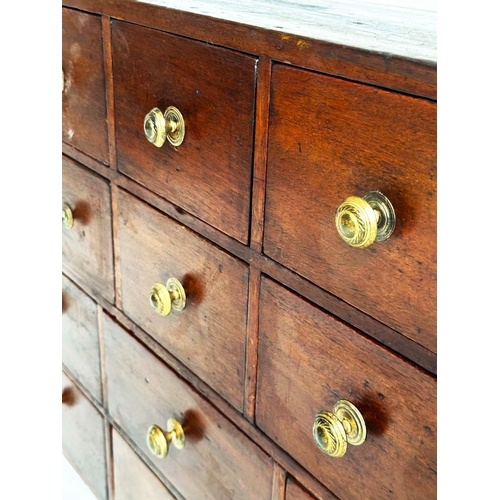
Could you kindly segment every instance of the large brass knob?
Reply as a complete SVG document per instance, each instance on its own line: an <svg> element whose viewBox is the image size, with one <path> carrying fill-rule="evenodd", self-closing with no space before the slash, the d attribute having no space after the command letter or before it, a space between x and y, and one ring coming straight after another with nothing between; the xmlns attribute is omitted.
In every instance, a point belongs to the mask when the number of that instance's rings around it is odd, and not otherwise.
<svg viewBox="0 0 500 500"><path fill-rule="evenodd" d="M366 426L363 417L357 408L353 404L346 400L340 400L335 405L332 412L324 410L316 415L313 426L313 437L318 447L325 453L333 457L341 457L347 452L347 444L356 445L360 445L366 440Z"/></svg>
<svg viewBox="0 0 500 500"><path fill-rule="evenodd" d="M73 227L74 219L72 211L70 207L65 203L63 203L62 206L62 223L65 228L70 229Z"/></svg>
<svg viewBox="0 0 500 500"><path fill-rule="evenodd" d="M336 212L336 226L340 237L352 247L361 248L367 247L376 241L383 241L388 239L394 230L395 226L396 218L394 209L390 201L379 191L372 191L366 193L363 198L355 196L348 197L338 208Z"/></svg>
<svg viewBox="0 0 500 500"><path fill-rule="evenodd" d="M159 458L165 458L168 454L171 442L175 448L182 450L185 445L185 435L181 424L175 418L170 418L167 422L167 431L162 430L159 426L155 425L150 426L147 432L147 445L152 454Z"/></svg>
<svg viewBox="0 0 500 500"><path fill-rule="evenodd" d="M176 107L171 106L166 109L165 113L155 107L147 114L144 120L144 131L147 139L157 147L161 147L167 139L173 146L178 146L183 142L185 134L185 126L183 117L181 113Z"/></svg>
<svg viewBox="0 0 500 500"><path fill-rule="evenodd" d="M175 278L169 278L166 284L156 283L152 288L149 295L150 303L154 310L161 316L168 316L173 308L176 311L182 311L186 305L186 297L184 289L180 281Z"/></svg>

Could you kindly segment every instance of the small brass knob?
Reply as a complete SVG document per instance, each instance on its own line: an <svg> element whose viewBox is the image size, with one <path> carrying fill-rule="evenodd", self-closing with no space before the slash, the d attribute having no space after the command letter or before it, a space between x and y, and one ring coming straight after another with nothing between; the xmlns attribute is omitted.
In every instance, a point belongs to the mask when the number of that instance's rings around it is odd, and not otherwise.
<svg viewBox="0 0 500 500"><path fill-rule="evenodd" d="M313 426L313 437L318 447L325 453L333 457L341 457L347 452L347 444L356 445L360 445L366 440L366 426L363 417L357 408L353 404L346 400L340 400L335 405L332 412L324 410L316 415Z"/></svg>
<svg viewBox="0 0 500 500"><path fill-rule="evenodd" d="M155 107L147 114L144 120L144 130L147 140L159 148L164 144L166 139L174 146L178 146L183 142L185 134L185 125L183 117L181 113L176 107L171 106L166 109L165 113L162 113L161 110Z"/></svg>
<svg viewBox="0 0 500 500"><path fill-rule="evenodd" d="M73 227L74 219L72 211L70 207L65 203L63 203L62 206L62 223L65 228L70 229Z"/></svg>
<svg viewBox="0 0 500 500"><path fill-rule="evenodd" d="M370 246L375 241L385 241L390 237L395 227L396 218L394 209L391 203L383 194L378 191L372 191L366 193L363 198L355 196L348 197L338 208L336 212L336 226L340 237L352 247L363 248Z"/></svg>
<svg viewBox="0 0 500 500"><path fill-rule="evenodd" d="M150 292L150 303L153 308L160 316L168 316L173 308L176 311L182 311L186 305L186 297L184 289L180 281L175 278L169 278L166 284L156 283L152 288Z"/></svg>
<svg viewBox="0 0 500 500"><path fill-rule="evenodd" d="M150 426L147 432L147 445L152 454L159 458L165 458L168 454L171 442L175 448L182 450L185 445L185 435L181 424L175 418L170 418L167 422L167 431L163 431L159 426L155 425Z"/></svg>

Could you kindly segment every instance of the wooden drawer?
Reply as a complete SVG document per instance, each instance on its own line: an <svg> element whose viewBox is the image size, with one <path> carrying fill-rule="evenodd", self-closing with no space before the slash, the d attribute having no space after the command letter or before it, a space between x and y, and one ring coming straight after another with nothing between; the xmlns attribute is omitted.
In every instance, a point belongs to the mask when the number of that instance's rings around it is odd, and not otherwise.
<svg viewBox="0 0 500 500"><path fill-rule="evenodd" d="M62 440L63 454L89 486L98 499L103 500L107 498L107 487L104 430L104 420L98 411L63 372L62 377L62 393L63 397L62 412Z"/></svg>
<svg viewBox="0 0 500 500"><path fill-rule="evenodd" d="M62 63L64 86L62 93L62 140L89 155L109 165L109 156L103 50L101 17L63 8L62 13Z"/></svg>
<svg viewBox="0 0 500 500"><path fill-rule="evenodd" d="M256 412L257 425L340 498L401 498L418 500L436 497L436 380L419 370L269 279L263 278L261 287L260 330L258 353L258 374ZM348 445L347 454L340 458L330 457L317 448L313 439L312 428L316 414L323 410L332 411L334 404L341 399L347 399L358 408L366 421L367 431L366 441L360 446Z"/></svg>
<svg viewBox="0 0 500 500"><path fill-rule="evenodd" d="M123 309L125 313L240 411L243 407L246 325L248 288L248 266L220 250L188 229L153 209L138 199L120 190L118 194L118 235L120 250ZM160 316L150 305L149 296L151 288L157 283L165 284L171 276L181 281L186 293L186 308L180 312L173 311L167 316Z"/></svg>
<svg viewBox="0 0 500 500"><path fill-rule="evenodd" d="M436 352L436 104L427 101L276 64L272 74L264 251L269 256L432 351ZM342 240L336 230L335 216L337 207L349 196L363 196L366 192L380 190L391 201L396 213L396 227L389 239L364 248L353 248Z"/></svg>
<svg viewBox="0 0 500 500"><path fill-rule="evenodd" d="M272 460L248 439L232 424L186 384L165 365L106 315L104 321L104 334L110 414L138 447L149 456L161 472L186 500L205 498L218 500L249 499L271 499L272 479ZM166 429L168 418L176 418L182 425L186 436L185 448L181 450L171 447L167 457L163 459L156 458L148 449L146 438L149 427L154 424Z"/></svg>
<svg viewBox="0 0 500 500"><path fill-rule="evenodd" d="M63 300L62 331L62 363L87 389L97 400L102 401L99 338L97 312L97 304L92 300L68 279L63 276L62 280Z"/></svg>
<svg viewBox="0 0 500 500"><path fill-rule="evenodd" d="M316 500L316 498L311 495L307 492L293 479L289 477L286 482L286 489L285 500Z"/></svg>
<svg viewBox="0 0 500 500"><path fill-rule="evenodd" d="M118 433L114 428L111 436L113 440L114 490L114 500L157 500L176 499L166 488L156 475L151 471Z"/></svg>
<svg viewBox="0 0 500 500"><path fill-rule="evenodd" d="M116 126L117 158L119 170L168 200L218 229L244 243L248 242L250 204L256 59L224 49L135 25L114 21L112 25L112 40ZM185 139L179 146L174 147L168 141L160 148L147 141L144 131L144 118L155 107L164 112L169 105L177 107L185 119Z"/></svg>
<svg viewBox="0 0 500 500"><path fill-rule="evenodd" d="M63 224L62 247L63 268L78 281L84 283L97 293L112 302L114 301L114 286L110 190L109 183L88 170L63 157L62 166L62 202L71 208L73 220L73 227L69 228Z"/></svg>

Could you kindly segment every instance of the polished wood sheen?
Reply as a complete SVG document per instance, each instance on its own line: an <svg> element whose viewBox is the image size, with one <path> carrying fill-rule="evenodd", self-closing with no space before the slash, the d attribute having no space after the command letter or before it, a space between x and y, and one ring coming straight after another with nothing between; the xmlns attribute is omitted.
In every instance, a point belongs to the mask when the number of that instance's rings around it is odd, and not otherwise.
<svg viewBox="0 0 500 500"><path fill-rule="evenodd" d="M120 190L118 194L118 237L120 248L123 310L131 318L217 391L239 410L243 410L243 395L245 364L245 347L248 289L248 267L233 257L221 251L189 230L153 209L134 197ZM186 308L181 312L174 312L164 317L158 315L149 303L149 294L152 286L158 282L165 284L170 277L177 278L183 285L186 295Z"/></svg>
<svg viewBox="0 0 500 500"><path fill-rule="evenodd" d="M112 37L117 153L118 169L185 210L244 243L248 241L249 227L256 59L241 54L137 26L114 21L112 25ZM185 138L181 146L175 147L166 142L160 149L147 141L143 128L144 116L156 106L163 112L170 105L179 109L185 120Z"/></svg>
<svg viewBox="0 0 500 500"><path fill-rule="evenodd" d="M62 140L89 155L107 164L109 163L109 153L107 125L105 84L101 17L63 8L62 13L62 69L64 73L65 86L62 92Z"/></svg>
<svg viewBox="0 0 500 500"><path fill-rule="evenodd" d="M317 500L304 490L296 481L289 477L286 483L286 493L285 500Z"/></svg>
<svg viewBox="0 0 500 500"><path fill-rule="evenodd" d="M106 469L104 431L104 420L98 411L69 378L62 372L62 393L63 397L62 412L62 443L63 453L68 460L79 474L85 481L99 500L107 499Z"/></svg>
<svg viewBox="0 0 500 500"><path fill-rule="evenodd" d="M113 460L114 468L113 472L114 482L114 500L166 500L170 499L175 500L175 498L167 489L160 480L148 467L129 446L116 430L113 429L112 435L113 447Z"/></svg>
<svg viewBox="0 0 500 500"><path fill-rule="evenodd" d="M429 102L281 65L275 65L272 73L269 143L264 235L264 253L351 304L436 353L436 104ZM380 190L393 204L396 214L396 229L389 239L365 249L351 248L336 234L335 209L349 196L363 196L366 192Z"/></svg>
<svg viewBox="0 0 500 500"><path fill-rule="evenodd" d="M63 156L62 163L62 202L68 204L73 213L74 225L71 229L62 228L62 257L64 270L78 282L86 283L94 292L105 297L109 302L114 302L114 279L112 245L110 192L109 183L95 174L71 160Z"/></svg>
<svg viewBox="0 0 500 500"><path fill-rule="evenodd" d="M243 500L271 499L273 466L271 459L207 402L197 394L164 364L110 318L104 315L104 335L109 397L109 412L121 427L141 450L151 458L155 465L186 499L197 499L232 500L236 498ZM147 430L153 423L165 429L167 420L173 416L182 424L186 438L186 444L183 450L172 448L165 459L158 459L149 452L146 442Z"/></svg>
<svg viewBox="0 0 500 500"><path fill-rule="evenodd" d="M259 356L256 415L257 425L337 495L341 498L402 498L411 499L434 498L436 494L436 382L434 378L416 369L404 361L269 279L263 278L261 294ZM316 447L312 434L312 426L316 414L323 409L332 411L333 406L339 399L347 399L357 407L365 420L367 428L367 441L357 447L351 445L343 458L331 458Z"/></svg>
<svg viewBox="0 0 500 500"><path fill-rule="evenodd" d="M99 337L97 313L97 304L67 278L63 276L62 281L62 363L85 387L97 400L102 401Z"/></svg>

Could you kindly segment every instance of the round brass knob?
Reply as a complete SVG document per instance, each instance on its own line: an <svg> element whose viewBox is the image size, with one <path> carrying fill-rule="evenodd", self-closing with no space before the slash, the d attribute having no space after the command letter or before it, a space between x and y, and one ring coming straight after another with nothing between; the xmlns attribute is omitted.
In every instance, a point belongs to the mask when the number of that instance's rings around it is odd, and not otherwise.
<svg viewBox="0 0 500 500"><path fill-rule="evenodd" d="M162 430L159 426L155 425L150 426L147 432L147 445L152 454L159 458L165 458L168 454L171 442L175 448L182 450L185 445L185 435L181 424L175 418L170 418L167 422L167 431Z"/></svg>
<svg viewBox="0 0 500 500"><path fill-rule="evenodd" d="M175 278L169 278L166 284L156 283L152 288L150 292L150 303L153 308L160 316L168 316L173 308L176 311L182 311L186 305L186 297L184 289L180 281Z"/></svg>
<svg viewBox="0 0 500 500"><path fill-rule="evenodd" d="M380 191L372 191L366 193L363 198L355 196L348 197L338 208L336 212L336 226L340 237L352 247L363 248L367 247L375 241L383 241L388 239L394 230L396 219L394 209L390 201Z"/></svg>
<svg viewBox="0 0 500 500"><path fill-rule="evenodd" d="M62 206L62 223L65 228L70 229L73 227L74 219L72 211L70 207L65 203L63 203Z"/></svg>
<svg viewBox="0 0 500 500"><path fill-rule="evenodd" d="M166 109L165 113L162 113L161 110L155 107L147 114L144 120L144 131L147 139L157 147L161 147L167 139L173 146L178 146L183 142L185 134L185 125L183 117L181 113L176 107L171 106Z"/></svg>
<svg viewBox="0 0 500 500"><path fill-rule="evenodd" d="M360 445L365 441L366 435L366 427L365 422L360 412L353 404L346 400L340 400L335 405L332 412L324 410L316 415L313 426L313 437L318 447L325 453L333 457L342 457L346 452L348 443L352 445Z"/></svg>

